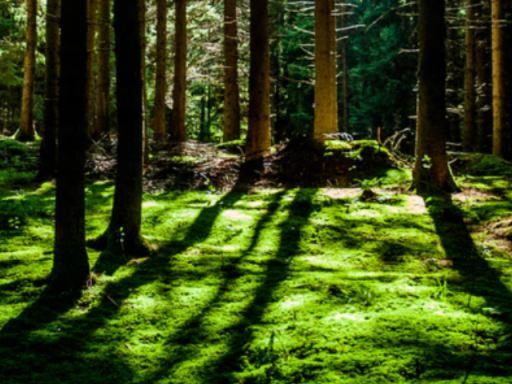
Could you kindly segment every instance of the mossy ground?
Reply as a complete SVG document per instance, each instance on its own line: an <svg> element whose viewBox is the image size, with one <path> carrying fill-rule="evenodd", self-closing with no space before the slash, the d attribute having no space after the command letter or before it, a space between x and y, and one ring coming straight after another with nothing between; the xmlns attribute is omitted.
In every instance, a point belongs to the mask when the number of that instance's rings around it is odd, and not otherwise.
<svg viewBox="0 0 512 384"><path fill-rule="evenodd" d="M137 259L118 269L97 267L99 253L88 250L95 281L70 307L49 305L41 283L52 267L54 185L31 183L34 173L0 169L0 383L188 383L332 383L355 384L392 383L495 384L512 382L512 267L509 242L494 232L494 224L512 216L512 180L501 175L459 177L464 192L449 201L437 198L425 199L390 188L381 190L375 202L358 202L355 189L303 189L258 191L250 194L167 193L145 196L143 234L161 249L152 257ZM87 186L87 234L92 238L100 234L108 223L114 186L109 181ZM404 180L402 175L392 174L389 180Z"/></svg>

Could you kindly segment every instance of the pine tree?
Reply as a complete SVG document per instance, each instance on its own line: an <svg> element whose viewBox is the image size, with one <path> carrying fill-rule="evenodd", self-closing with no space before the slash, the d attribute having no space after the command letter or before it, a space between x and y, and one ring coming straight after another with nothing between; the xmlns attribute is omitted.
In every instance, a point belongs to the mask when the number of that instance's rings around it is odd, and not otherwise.
<svg viewBox="0 0 512 384"><path fill-rule="evenodd" d="M166 0L157 0L157 44L156 48L157 60L155 93L154 124L154 139L158 142L164 141L166 136L166 123L165 119L166 103L167 81L166 77L167 47L167 17L168 9Z"/></svg>
<svg viewBox="0 0 512 384"><path fill-rule="evenodd" d="M96 103L96 128L99 135L109 134L110 128L110 49L111 15L111 4L110 0L98 0L98 57L97 90L96 94L97 98Z"/></svg>

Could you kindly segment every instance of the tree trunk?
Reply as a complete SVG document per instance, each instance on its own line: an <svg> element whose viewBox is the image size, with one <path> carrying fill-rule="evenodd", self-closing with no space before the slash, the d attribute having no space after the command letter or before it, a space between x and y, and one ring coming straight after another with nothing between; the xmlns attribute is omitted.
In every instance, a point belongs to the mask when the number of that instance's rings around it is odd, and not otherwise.
<svg viewBox="0 0 512 384"><path fill-rule="evenodd" d="M488 106L489 99L488 94L489 82L486 68L487 58L486 50L487 42L485 38L478 38L476 45L476 74L478 98L477 107L477 141L478 151L482 153L487 153L491 150L490 139L492 136L492 130L490 130L489 119L489 113L490 109Z"/></svg>
<svg viewBox="0 0 512 384"><path fill-rule="evenodd" d="M506 145L505 128L505 73L503 45L504 39L504 16L502 0L492 0L492 60L493 94L493 124L494 128L493 145L493 153L498 156L503 156Z"/></svg>
<svg viewBox="0 0 512 384"><path fill-rule="evenodd" d="M89 273L88 257L85 246L85 180L84 176L85 160L85 149L84 145L87 135L86 113L87 109L86 89L87 77L87 0L63 0L62 4L61 21L61 66L59 112L60 124L58 134L58 153L55 228L54 264L50 279L50 288L58 292L66 291L71 288L78 288L84 283Z"/></svg>
<svg viewBox="0 0 512 384"><path fill-rule="evenodd" d="M340 41L341 51L342 68L343 74L343 129L346 133L350 131L349 120L349 93L348 89L349 81L348 65L347 48L347 40L345 39ZM342 5L344 5L341 9L341 28L343 29L348 26L347 18L346 14L348 10L346 6L346 0L342 0Z"/></svg>
<svg viewBox="0 0 512 384"><path fill-rule="evenodd" d="M237 16L237 9L236 0L224 0L224 33L225 77L224 108L224 141L230 141L240 139L240 104L238 80L238 39Z"/></svg>
<svg viewBox="0 0 512 384"><path fill-rule="evenodd" d="M338 132L337 104L336 68L336 52L335 45L336 33L335 29L334 4L334 0L318 0L315 5L315 111L314 134L315 140L322 141L326 140L326 135Z"/></svg>
<svg viewBox="0 0 512 384"><path fill-rule="evenodd" d="M95 47L96 19L96 0L87 0L87 18L88 22L87 43L87 53L88 51L87 63L87 116L88 134L90 139L97 139L95 115L95 77L94 68L96 56Z"/></svg>
<svg viewBox="0 0 512 384"><path fill-rule="evenodd" d="M176 30L175 43L176 47L175 58L175 75L173 95L174 103L170 136L171 142L182 142L186 141L186 128L185 124L186 102L187 59L187 0L176 0Z"/></svg>
<svg viewBox="0 0 512 384"><path fill-rule="evenodd" d="M154 121L154 139L158 142L163 142L166 138L166 118L165 120L166 104L167 82L166 75L167 43L167 12L168 14L167 0L158 0L157 3L157 64L156 75L155 98Z"/></svg>
<svg viewBox="0 0 512 384"><path fill-rule="evenodd" d="M98 135L108 134L110 130L110 47L111 31L110 0L99 0L98 15L98 63L96 103L97 113L97 120L96 124Z"/></svg>
<svg viewBox="0 0 512 384"><path fill-rule="evenodd" d="M41 153L40 171L38 177L39 180L44 180L53 177L56 169L56 157L57 155L56 136L58 129L58 115L59 75L59 55L60 33L59 21L60 15L60 0L48 0L47 5L46 36L46 56L45 79L44 125L44 130L40 153Z"/></svg>
<svg viewBox="0 0 512 384"><path fill-rule="evenodd" d="M416 161L413 174L414 178L413 185L419 193L445 192L449 193L458 191L447 163L446 140L448 127L446 116L445 85L446 79L445 42L445 0L420 0L419 35L419 44L420 48L418 77L419 81L419 103L418 126L416 149Z"/></svg>
<svg viewBox="0 0 512 384"><path fill-rule="evenodd" d="M455 17L448 17L449 23L447 26L447 67L446 94L447 108L458 109L459 104L457 76L457 68L456 61L459 55L457 44L458 36L454 21ZM461 141L460 122L459 114L454 111L448 114L448 120L449 128L448 132L449 140L457 143ZM448 8L458 10L458 0L448 0L447 3Z"/></svg>
<svg viewBox="0 0 512 384"><path fill-rule="evenodd" d="M250 7L251 12L250 21L250 68L249 91L249 122L246 151L246 160L252 160L260 159L269 151L271 144L270 119L270 61L268 0L250 0Z"/></svg>
<svg viewBox="0 0 512 384"><path fill-rule="evenodd" d="M143 164L147 164L149 160L149 137L148 132L149 128L148 124L147 101L146 72L146 49L147 45L146 40L146 17L147 9L146 0L139 0L139 27L140 31L141 63L142 95L142 102L143 146Z"/></svg>
<svg viewBox="0 0 512 384"><path fill-rule="evenodd" d="M143 152L143 92L141 60L140 0L114 0L114 13L115 45L117 80L116 94L117 98L119 130L118 135L118 166L116 178L114 201L111 221L103 241L109 251L105 256L110 263L127 262L127 255L142 255L147 253L147 247L140 233L141 227Z"/></svg>
<svg viewBox="0 0 512 384"><path fill-rule="evenodd" d="M475 29L475 10L476 0L467 0L467 9L466 11L467 15L465 37L466 60L465 67L465 83L464 106L464 119L463 144L463 150L467 152L471 152L475 150L476 146L476 140L477 136L476 132L475 115L475 98L476 94L475 89L475 58L476 50L475 38L476 34Z"/></svg>
<svg viewBox="0 0 512 384"><path fill-rule="evenodd" d="M19 132L17 133L16 138L21 141L33 141L35 138L33 109L34 107L34 89L36 56L37 34L37 0L26 0L27 14L26 41L26 49L24 63L24 79Z"/></svg>

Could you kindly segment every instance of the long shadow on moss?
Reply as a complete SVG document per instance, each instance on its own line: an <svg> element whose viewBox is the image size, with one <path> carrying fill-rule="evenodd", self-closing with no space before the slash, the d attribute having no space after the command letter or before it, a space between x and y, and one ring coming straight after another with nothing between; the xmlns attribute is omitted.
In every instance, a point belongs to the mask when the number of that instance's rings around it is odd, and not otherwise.
<svg viewBox="0 0 512 384"><path fill-rule="evenodd" d="M107 284L103 290L101 302L84 316L62 321L63 331L49 332L46 328L75 306L77 297L64 301L45 292L16 318L9 321L0 332L0 382L4 383L33 382L40 382L48 377L52 364L57 361L69 369L63 371L72 375L74 366L81 373L88 364L88 360L80 356L86 354L91 343L99 343L98 339L93 340L89 336L118 314L120 307L114 304L112 298L120 302L128 298L133 290L157 280L163 273L169 273L167 267L168 261L173 255L184 251L196 243L206 239L223 207L232 205L240 198L239 194L229 193L214 206L203 209L188 230L184 240L172 243L172 254L155 256L144 263L131 275L117 282ZM87 381L92 383L117 382L131 382L134 372L113 352L106 363L97 362L100 367L117 367L91 377ZM65 356L56 356L54 352L63 350L67 351ZM74 379L62 382L82 382ZM25 367L33 367L32 372ZM163 252L170 249L164 247ZM172 278L172 273L166 277ZM57 374L59 369L55 368Z"/></svg>
<svg viewBox="0 0 512 384"><path fill-rule="evenodd" d="M430 215L434 221L437 233L448 258L453 261L453 268L458 271L463 279L461 283L462 287L468 294L468 304L471 309L471 297L478 296L486 299L486 306L493 309L487 312L501 322L504 334L512 333L512 294L508 287L501 281L501 273L490 265L488 261L484 259L475 245L463 220L463 214L459 208L454 205L450 198L427 198L425 201ZM495 351L489 354L475 354L474 358L467 362L468 366L468 372L491 371L497 376L511 375L510 362L512 358L512 340L507 340L499 344Z"/></svg>

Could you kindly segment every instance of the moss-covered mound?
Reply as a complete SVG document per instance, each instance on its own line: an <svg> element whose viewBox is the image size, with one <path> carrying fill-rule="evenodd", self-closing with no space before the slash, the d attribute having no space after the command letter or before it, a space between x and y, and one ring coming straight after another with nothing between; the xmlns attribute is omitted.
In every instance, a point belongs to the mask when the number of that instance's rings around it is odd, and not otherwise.
<svg viewBox="0 0 512 384"><path fill-rule="evenodd" d="M455 155L457 158L454 168L457 173L476 176L501 176L512 177L512 163L491 154L479 154L481 153L469 154L465 153Z"/></svg>

